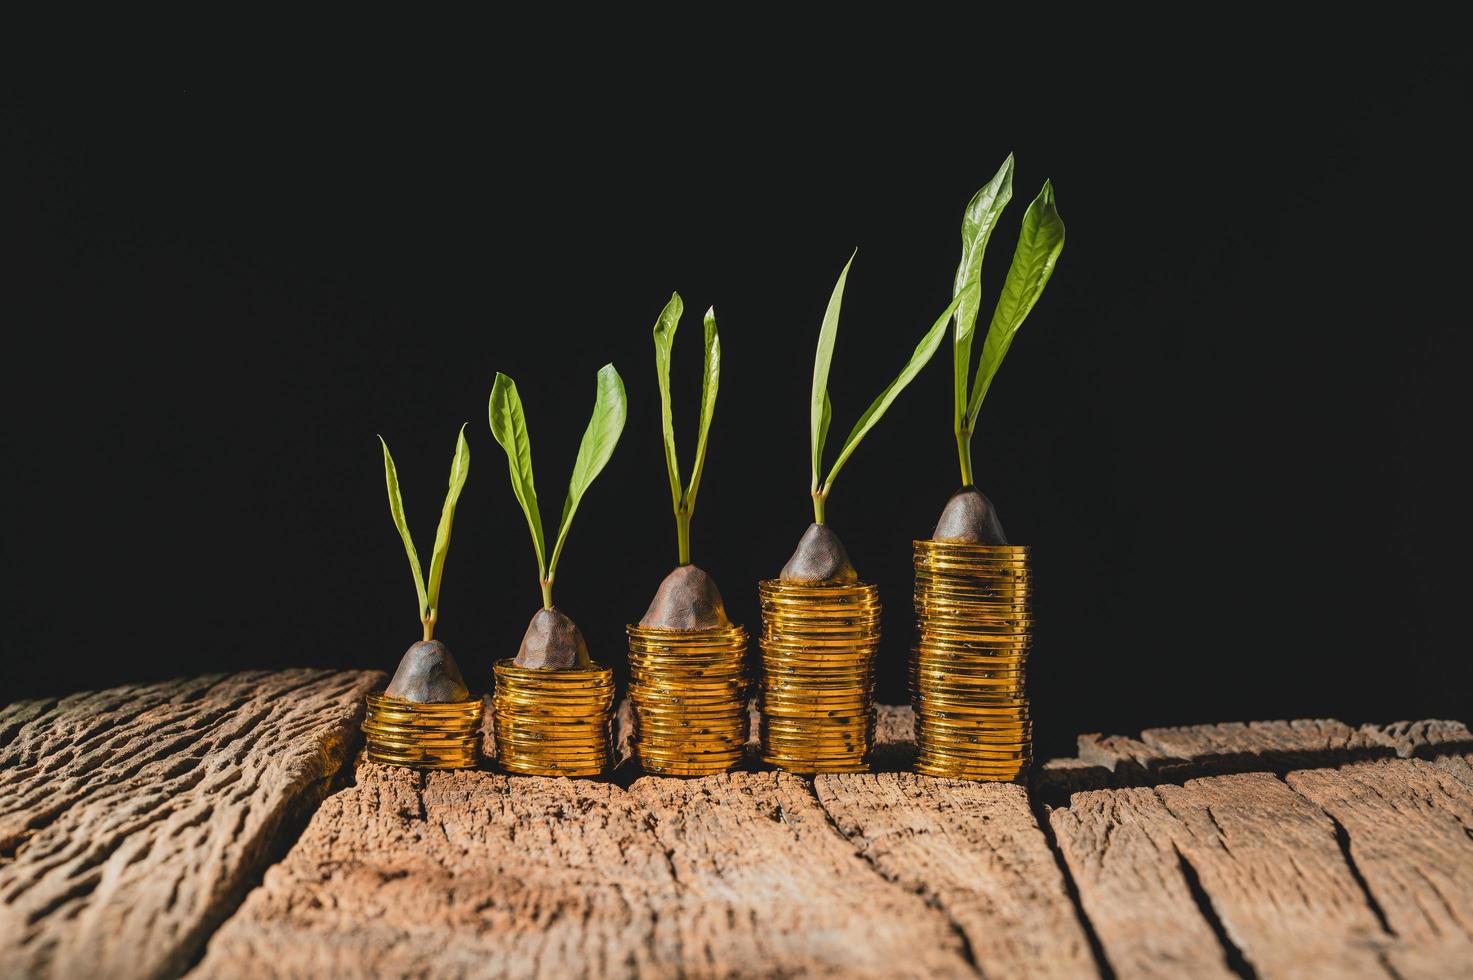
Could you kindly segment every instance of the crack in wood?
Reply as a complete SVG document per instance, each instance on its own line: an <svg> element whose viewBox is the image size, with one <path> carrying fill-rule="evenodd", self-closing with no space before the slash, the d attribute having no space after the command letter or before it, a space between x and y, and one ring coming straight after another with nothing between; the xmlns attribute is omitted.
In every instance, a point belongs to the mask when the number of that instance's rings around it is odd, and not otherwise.
<svg viewBox="0 0 1473 980"><path fill-rule="evenodd" d="M1059 872L1065 884L1066 891L1087 941L1097 969L1103 980L1115 980L1116 973L1105 955L1103 946L1081 902L1079 890L1058 843L1047 809L1040 801L1034 799L1033 806L1034 815L1044 836Z"/></svg>
<svg viewBox="0 0 1473 980"><path fill-rule="evenodd" d="M1352 877L1360 888L1366 903L1386 934L1395 938L1397 932L1390 924L1385 913L1361 871L1352 853L1350 837L1343 824L1331 814L1325 813L1334 828L1337 843Z"/></svg>
<svg viewBox="0 0 1473 980"><path fill-rule="evenodd" d="M1178 861L1178 866L1197 909L1221 946L1227 968L1243 980L1257 980L1257 974L1240 947L1233 942L1221 918L1212 906L1211 900L1202 885L1200 877L1185 854L1178 848L1174 848Z"/></svg>

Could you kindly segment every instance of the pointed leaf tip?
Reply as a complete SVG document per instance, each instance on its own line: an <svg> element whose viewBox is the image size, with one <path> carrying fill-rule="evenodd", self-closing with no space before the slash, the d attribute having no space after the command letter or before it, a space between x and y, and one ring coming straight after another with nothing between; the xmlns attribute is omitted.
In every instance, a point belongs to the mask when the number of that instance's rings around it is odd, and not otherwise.
<svg viewBox="0 0 1473 980"><path fill-rule="evenodd" d="M514 380L498 371L488 404L489 424L495 438L506 452L512 487L529 525L538 564L539 577L546 578L545 541L533 476L529 435L523 407Z"/></svg>
<svg viewBox="0 0 1473 980"><path fill-rule="evenodd" d="M554 575L573 518L584 494L609 461L621 435L627 418L627 399L622 379L613 364L608 363L598 371L595 405L576 457L556 541L545 578Z"/></svg>

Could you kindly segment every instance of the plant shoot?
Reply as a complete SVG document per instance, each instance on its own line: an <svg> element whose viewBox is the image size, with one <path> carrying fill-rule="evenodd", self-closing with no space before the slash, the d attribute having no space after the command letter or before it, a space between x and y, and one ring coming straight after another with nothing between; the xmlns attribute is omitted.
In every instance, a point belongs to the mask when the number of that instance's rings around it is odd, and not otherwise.
<svg viewBox="0 0 1473 980"><path fill-rule="evenodd" d="M713 307L704 316L702 391L695 454L688 483L683 482L676 449L670 389L671 354L676 333L684 308L682 298L675 292L656 320L653 332L657 381L661 400L664 452L676 526L678 565L660 586L640 625L673 629L701 629L730 625L719 591L708 573L691 563L690 527L707 451L709 430L714 414L721 369L721 346Z"/></svg>
<svg viewBox="0 0 1473 980"><path fill-rule="evenodd" d="M447 648L433 637L440 610L440 592L456 506L468 476L470 456L463 425L458 435L445 498L432 552L428 583L424 577L419 557L408 529L396 466L386 442L380 437L391 516L402 540L410 566L417 594L419 619L422 625L422 638L406 652L386 692L390 696L421 702L444 702L465 700L469 695L461 674Z"/></svg>
<svg viewBox="0 0 1473 980"><path fill-rule="evenodd" d="M845 439L827 475L823 475L823 455L833 409L827 387L845 286L854 256L850 257L840 274L830 298L821 325L814 366L810 403L811 493L815 518L781 576L786 581L819 582L856 581L857 576L839 539L826 525L826 505L838 473L870 430L877 424L896 398L933 357L942 342L946 326L961 302L975 296L977 287L973 282L958 290L948 306L923 336L903 368L861 415Z"/></svg>
<svg viewBox="0 0 1473 980"><path fill-rule="evenodd" d="M954 279L954 295L961 300L956 306L953 335L954 363L954 428L963 487L949 502L935 533L935 539L994 544L1006 543L1000 523L990 502L975 486L971 441L985 396L1021 325L1038 301L1052 275L1065 241L1065 228L1056 207L1052 185L1047 181L1025 212L1013 258L985 336L974 374L972 367L972 348L979 309L979 276L986 247L1001 214L1013 195L1014 158L1010 153L995 176L974 195L963 216L961 257Z"/></svg>
<svg viewBox="0 0 1473 980"><path fill-rule="evenodd" d="M575 624L553 605L553 589L558 565L575 514L584 495L611 457L626 422L627 406L623 382L612 363L598 371L595 405L576 457L552 553L547 551L532 469L530 442L523 406L514 380L498 372L490 396L488 412L491 432L507 454L512 487L528 523L537 562L543 608L532 619L517 658L519 666L564 669L588 666L587 646Z"/></svg>

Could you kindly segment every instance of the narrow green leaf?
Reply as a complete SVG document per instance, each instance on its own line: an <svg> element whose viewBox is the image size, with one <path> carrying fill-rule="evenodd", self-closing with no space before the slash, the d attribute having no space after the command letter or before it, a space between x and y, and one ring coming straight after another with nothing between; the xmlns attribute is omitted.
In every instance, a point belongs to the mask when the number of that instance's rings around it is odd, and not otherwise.
<svg viewBox="0 0 1473 980"><path fill-rule="evenodd" d="M515 382L505 375L498 372L491 393L488 411L491 431L507 454L512 488L523 510L531 532L537 559L540 578L547 578L544 533L537 500L531 458L530 441L523 408Z"/></svg>
<svg viewBox="0 0 1473 980"><path fill-rule="evenodd" d="M553 576L573 518L585 492L610 459L625 425L627 410L625 389L621 378L612 364L607 364L598 372L596 401L590 421L583 436L574 465L556 542L545 578Z"/></svg>
<svg viewBox="0 0 1473 980"><path fill-rule="evenodd" d="M815 459L821 460L826 442L826 438L832 418L832 405L829 393L824 391L821 421L818 444L815 448Z"/></svg>
<svg viewBox="0 0 1473 980"><path fill-rule="evenodd" d="M680 317L683 313L683 302L677 291L673 295L660 314L653 331L658 385L661 402L665 457L674 507L678 510L681 504L682 484L676 451L670 389L671 352Z"/></svg>
<svg viewBox="0 0 1473 980"><path fill-rule="evenodd" d="M828 398L827 382L836 336L844 289L850 268L857 253L857 248L842 270L832 293L823 318L815 358L811 395L811 408L812 490L818 490L820 482L821 456L830 416L824 409Z"/></svg>
<svg viewBox="0 0 1473 980"><path fill-rule="evenodd" d="M449 546L455 509L467 479L470 462L470 453L464 434L467 423L459 431L449 479L447 493L436 535L430 568L427 596L430 610L438 614L440 590L444 566Z"/></svg>
<svg viewBox="0 0 1473 980"><path fill-rule="evenodd" d="M1038 196L1029 206L1024 216L1016 249L983 346L968 409L968 429L974 428L984 397L1018 330L1042 294L1053 272L1065 240L1065 227L1057 210L1051 183L1046 181Z"/></svg>
<svg viewBox="0 0 1473 980"><path fill-rule="evenodd" d="M1014 156L1010 153L994 177L975 194L966 209L961 231L962 243L961 257L954 279L953 296L961 294L967 284L978 281L986 247L999 217L1011 198L1013 191ZM978 302L964 300L957 308L954 333L954 420L959 429L968 403L972 342L979 309Z"/></svg>
<svg viewBox="0 0 1473 980"><path fill-rule="evenodd" d="M846 439L840 453L823 484L825 491L831 488L836 475L864 437L877 423L896 398L933 357L943 340L948 322L964 297L973 296L980 286L973 282L953 299L916 346L908 362L899 374L877 397L858 420Z"/></svg>
<svg viewBox="0 0 1473 980"><path fill-rule="evenodd" d="M706 312L704 319L704 340L703 381L698 438L691 478L683 500L688 514L693 509L707 450L709 429L713 418L719 385L721 365L721 346L713 307Z"/></svg>
<svg viewBox="0 0 1473 980"><path fill-rule="evenodd" d="M386 482L391 515L403 542L413 575L419 603L418 617L422 620L428 615L429 606L420 562L407 525L396 467L388 446L380 435L384 459Z"/></svg>

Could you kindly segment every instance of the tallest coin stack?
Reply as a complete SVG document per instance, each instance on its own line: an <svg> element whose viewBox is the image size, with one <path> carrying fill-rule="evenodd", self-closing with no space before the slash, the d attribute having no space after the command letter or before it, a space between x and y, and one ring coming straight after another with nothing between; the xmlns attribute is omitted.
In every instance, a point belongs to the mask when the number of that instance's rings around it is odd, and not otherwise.
<svg viewBox="0 0 1473 980"><path fill-rule="evenodd" d="M911 687L916 716L918 751L916 770L929 775L977 780L1014 781L1024 777L1031 761L1031 719L1025 689L1025 662L1031 639L1031 568L1026 546L968 544L927 540L914 542L915 592L917 634L911 670Z"/></svg>

